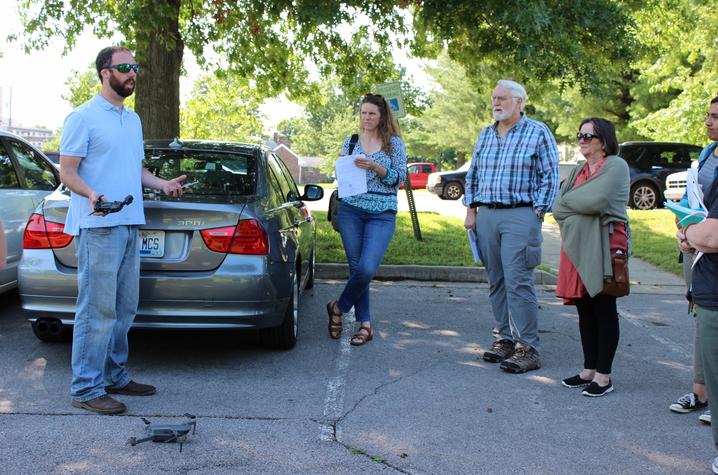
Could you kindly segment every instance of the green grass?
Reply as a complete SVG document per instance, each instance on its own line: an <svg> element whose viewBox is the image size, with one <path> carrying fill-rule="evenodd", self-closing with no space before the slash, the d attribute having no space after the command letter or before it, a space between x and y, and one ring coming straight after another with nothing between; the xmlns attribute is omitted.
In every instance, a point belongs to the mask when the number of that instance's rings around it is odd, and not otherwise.
<svg viewBox="0 0 718 475"><path fill-rule="evenodd" d="M471 255L465 230L462 221L456 218L442 216L436 213L420 212L418 215L423 241L415 240L409 212L400 212L397 216L397 228L391 243L383 261L384 264L402 264L476 266ZM339 234L331 226L326 217L326 212L314 211L317 222L317 261L325 263L345 263L346 259Z"/></svg>
<svg viewBox="0 0 718 475"><path fill-rule="evenodd" d="M663 209L646 211L629 210L629 219L633 248L633 255L646 261L661 269L679 276L683 276L683 267L677 260L679 253L675 237L676 228L674 216L670 211Z"/></svg>
<svg viewBox="0 0 718 475"><path fill-rule="evenodd" d="M397 229L383 261L384 264L447 265L466 266L478 266L472 258L462 221L458 218L442 216L436 213L422 212L418 214L423 241L415 241L409 212L400 212L397 216ZM676 227L672 213L665 209L647 211L629 210L629 217L632 236L633 256L646 261L665 271L682 277L682 265L677 262L678 251L674 236ZM345 263L346 259L339 235L326 219L326 212L316 211L312 213L317 217L317 261L325 263ZM556 223L550 214L546 220ZM544 270L549 269L544 266L540 266Z"/></svg>

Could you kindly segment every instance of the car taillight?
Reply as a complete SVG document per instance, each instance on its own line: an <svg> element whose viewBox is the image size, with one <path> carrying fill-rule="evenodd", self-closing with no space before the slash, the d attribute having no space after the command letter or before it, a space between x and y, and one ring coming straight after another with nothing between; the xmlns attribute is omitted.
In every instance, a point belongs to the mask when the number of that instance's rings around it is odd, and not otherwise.
<svg viewBox="0 0 718 475"><path fill-rule="evenodd" d="M60 223L45 220L42 215L34 213L30 218L25 229L23 237L23 245L24 249L45 249L62 248L68 246L74 237L64 233L64 225Z"/></svg>
<svg viewBox="0 0 718 475"><path fill-rule="evenodd" d="M248 220L240 220L237 226L226 227L201 230L200 234L206 246L212 251L233 254L242 254L263 255L268 254L268 238L266 233L260 223L253 219Z"/></svg>

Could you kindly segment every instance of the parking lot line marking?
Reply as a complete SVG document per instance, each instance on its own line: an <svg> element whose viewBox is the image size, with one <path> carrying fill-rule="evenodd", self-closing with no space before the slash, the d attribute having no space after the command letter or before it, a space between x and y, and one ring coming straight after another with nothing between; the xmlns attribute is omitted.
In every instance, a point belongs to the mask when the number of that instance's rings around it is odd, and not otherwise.
<svg viewBox="0 0 718 475"><path fill-rule="evenodd" d="M642 322L640 318L622 309L617 313L627 321L640 328L647 331L652 338L661 344L666 346L683 357L690 359L693 357L693 353L685 348L681 345L666 338L655 334L647 329L650 328Z"/></svg>
<svg viewBox="0 0 718 475"><path fill-rule="evenodd" d="M334 374L328 382L323 417L323 421L320 431L320 440L327 441L336 441L339 437L338 430L335 426L335 422L341 417L344 409L344 401L346 381L346 375L350 360L350 335L352 332L354 324L354 311L353 309L343 315L343 319L342 336L340 340L340 350L335 362Z"/></svg>

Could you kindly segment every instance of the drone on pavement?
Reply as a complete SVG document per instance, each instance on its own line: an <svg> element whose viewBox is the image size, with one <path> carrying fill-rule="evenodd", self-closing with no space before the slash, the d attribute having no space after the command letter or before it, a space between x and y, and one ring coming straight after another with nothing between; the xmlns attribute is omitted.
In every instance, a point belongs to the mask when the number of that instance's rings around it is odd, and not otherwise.
<svg viewBox="0 0 718 475"><path fill-rule="evenodd" d="M176 424L153 424L147 419L143 417L141 419L146 425L147 437L139 438L133 437L129 439L128 443L132 446L145 442L150 441L162 443L171 443L178 442L180 445L180 452L182 452L183 443L186 441L190 431L194 436L196 429L196 416L187 413L183 415L188 419L184 423Z"/></svg>

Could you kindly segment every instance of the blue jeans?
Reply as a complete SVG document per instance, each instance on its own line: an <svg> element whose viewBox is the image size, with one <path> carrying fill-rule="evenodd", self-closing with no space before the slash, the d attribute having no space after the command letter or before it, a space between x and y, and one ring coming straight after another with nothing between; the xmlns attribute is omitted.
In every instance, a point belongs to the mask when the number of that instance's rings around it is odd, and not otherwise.
<svg viewBox="0 0 718 475"><path fill-rule="evenodd" d="M339 310L344 313L354 307L356 320L360 322L370 322L370 297L369 286L380 264L392 238L396 225L396 214L389 211L377 214L366 212L340 202L337 218L338 225L349 267L349 279L337 303Z"/></svg>
<svg viewBox="0 0 718 475"><path fill-rule="evenodd" d="M106 394L105 386L123 387L131 381L125 366L128 358L128 343L127 334L136 314L139 297L139 270L140 264L138 226L116 226L110 227L81 229L78 241L77 255L78 259L78 295L73 334L71 395L74 400L84 402Z"/></svg>

